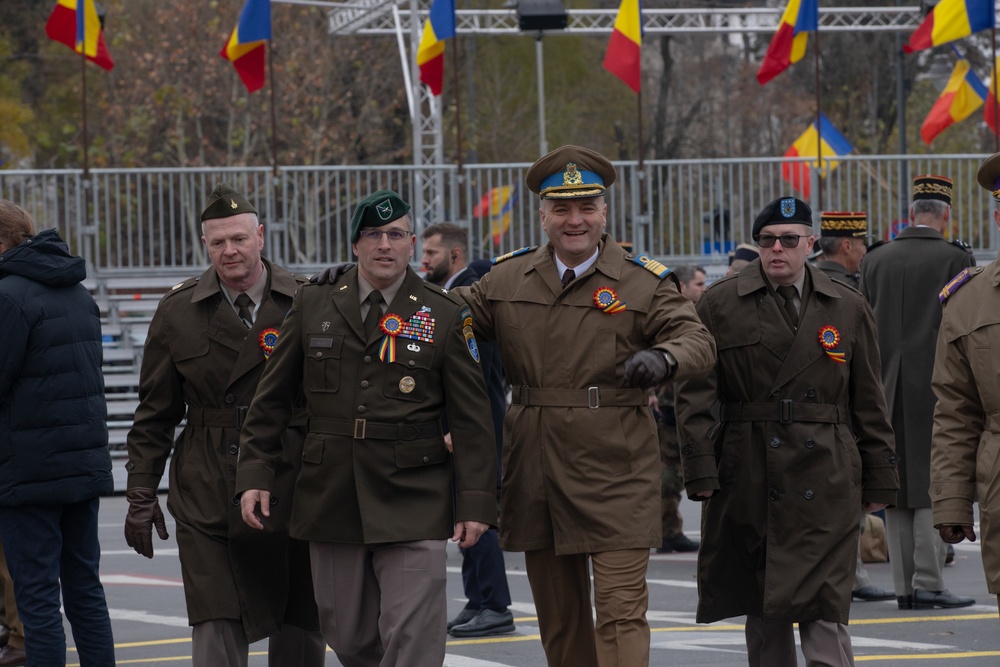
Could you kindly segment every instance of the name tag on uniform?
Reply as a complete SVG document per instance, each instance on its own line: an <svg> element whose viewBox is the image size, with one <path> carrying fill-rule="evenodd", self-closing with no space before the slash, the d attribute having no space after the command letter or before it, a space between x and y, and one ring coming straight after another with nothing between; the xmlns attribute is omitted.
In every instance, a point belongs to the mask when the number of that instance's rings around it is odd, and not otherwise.
<svg viewBox="0 0 1000 667"><path fill-rule="evenodd" d="M311 338L309 342L309 348L333 348L333 338Z"/></svg>

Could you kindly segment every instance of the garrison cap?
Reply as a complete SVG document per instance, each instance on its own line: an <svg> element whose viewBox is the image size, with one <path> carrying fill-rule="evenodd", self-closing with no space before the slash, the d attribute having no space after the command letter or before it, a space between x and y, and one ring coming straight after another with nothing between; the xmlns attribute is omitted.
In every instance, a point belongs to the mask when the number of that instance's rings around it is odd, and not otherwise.
<svg viewBox="0 0 1000 667"><path fill-rule="evenodd" d="M356 243L359 237L360 230L365 227L379 227L394 221L406 215L412 208L393 190L380 190L371 194L359 202L353 214L351 221L351 242Z"/></svg>
<svg viewBox="0 0 1000 667"><path fill-rule="evenodd" d="M753 223L752 232L752 239L757 239L763 227L773 224L801 224L812 227L812 211L808 204L801 200L793 197L782 197L767 204L760 212Z"/></svg>
<svg viewBox="0 0 1000 667"><path fill-rule="evenodd" d="M980 166L977 175L977 180L980 186L991 192L994 200L1000 202L1000 153L996 153L984 161Z"/></svg>
<svg viewBox="0 0 1000 667"><path fill-rule="evenodd" d="M599 153L587 148L571 145L565 145L540 158L528 169L525 179L527 187L543 199L568 199L601 196L612 185L616 178L615 168L608 159Z"/></svg>
<svg viewBox="0 0 1000 667"><path fill-rule="evenodd" d="M746 243L740 243L733 252L728 265L732 265L733 261L737 260L752 261L759 257L759 250L753 245Z"/></svg>
<svg viewBox="0 0 1000 667"><path fill-rule="evenodd" d="M208 220L229 217L244 213L253 213L257 215L257 211L243 195L225 183L218 183L209 196L207 204L200 217L201 222Z"/></svg>
<svg viewBox="0 0 1000 667"><path fill-rule="evenodd" d="M867 212L843 212L823 211L821 215L821 237L843 237L864 238L868 236Z"/></svg>
<svg viewBox="0 0 1000 667"><path fill-rule="evenodd" d="M912 188L912 201L925 200L936 200L951 205L952 197L953 181L948 177L937 175L920 175L914 177Z"/></svg>

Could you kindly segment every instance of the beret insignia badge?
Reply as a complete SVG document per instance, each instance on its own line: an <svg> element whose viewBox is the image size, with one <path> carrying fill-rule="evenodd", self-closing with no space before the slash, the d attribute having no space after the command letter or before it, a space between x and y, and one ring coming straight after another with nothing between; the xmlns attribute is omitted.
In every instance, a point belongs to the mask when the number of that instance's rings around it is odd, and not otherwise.
<svg viewBox="0 0 1000 667"><path fill-rule="evenodd" d="M391 202L387 200L379 204L376 204L376 211L378 215L381 220L388 220L392 215L393 210Z"/></svg>
<svg viewBox="0 0 1000 667"><path fill-rule="evenodd" d="M796 207L795 198L785 198L780 200L780 212L783 217L787 218L791 218L795 215Z"/></svg>
<svg viewBox="0 0 1000 667"><path fill-rule="evenodd" d="M235 201L235 200L231 198L230 201L230 208L234 210L238 208L238 204Z"/></svg>

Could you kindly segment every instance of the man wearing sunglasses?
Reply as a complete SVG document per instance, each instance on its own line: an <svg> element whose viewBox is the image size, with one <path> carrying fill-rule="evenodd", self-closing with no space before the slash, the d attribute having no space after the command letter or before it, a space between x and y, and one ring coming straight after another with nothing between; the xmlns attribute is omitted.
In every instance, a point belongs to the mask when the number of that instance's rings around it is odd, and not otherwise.
<svg viewBox="0 0 1000 667"><path fill-rule="evenodd" d="M697 311L718 343L716 371L678 384L676 404L686 489L691 499L705 501L698 569L699 601L696 621L705 623L746 614L746 639L750 667L793 667L797 664L793 623L798 623L806 663L847 667L854 664L847 626L857 550L860 509L874 511L894 502L898 483L892 434L881 385L879 355L872 312L859 293L806 263L814 241L810 206L794 197L785 197L767 204L753 223L752 234L761 254L738 274L714 283L697 303Z"/></svg>

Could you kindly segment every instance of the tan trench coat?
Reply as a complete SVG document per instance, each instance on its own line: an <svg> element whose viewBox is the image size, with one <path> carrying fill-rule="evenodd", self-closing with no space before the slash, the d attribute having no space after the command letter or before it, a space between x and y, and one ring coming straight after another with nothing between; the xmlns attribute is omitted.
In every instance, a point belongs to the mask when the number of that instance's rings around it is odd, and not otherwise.
<svg viewBox="0 0 1000 667"><path fill-rule="evenodd" d="M660 468L656 427L645 392L625 386L623 364L636 351L654 347L668 351L678 362L677 378L691 377L708 371L715 359L715 346L687 298L681 296L672 277L662 279L632 261L610 236L604 235L596 264L562 290L549 245L500 262L473 286L454 289L470 304L478 337L497 341L504 367L515 395L505 419L500 537L504 549L517 551L553 548L558 555L660 546ZM611 287L627 309L610 315L595 307L594 294L601 287Z"/></svg>
<svg viewBox="0 0 1000 667"><path fill-rule="evenodd" d="M862 502L894 503L898 482L892 435L881 385L879 356L872 312L859 293L808 265L811 292L802 306L798 331L793 332L768 291L758 258L734 276L713 284L697 303L697 311L716 340L719 358L715 371L677 386L676 405L686 488L693 501L698 490L717 490L704 504L698 571L699 597L698 623L747 614L775 622L826 620L847 624L859 534L858 518ZM845 364L830 358L818 340L819 330L830 324L841 336L836 349L846 354Z"/></svg>
<svg viewBox="0 0 1000 667"><path fill-rule="evenodd" d="M291 508L291 494L303 440L302 419L284 434L285 454L278 465L274 519L265 533L252 530L243 523L238 503L234 503L240 420L251 401L266 360L258 338L265 329L279 327L297 289L305 279L264 260L271 278L252 330L246 328L222 293L214 267L176 287L162 298L150 325L140 373L140 400L128 438L128 487L157 488L172 450L167 508L177 521L177 539L190 624L217 619L241 619L250 642L274 634L284 621L313 631L318 628L306 544L288 538L287 522ZM188 423L174 445L174 429L187 412Z"/></svg>
<svg viewBox="0 0 1000 667"><path fill-rule="evenodd" d="M987 266L972 268L973 277L945 301L937 345L932 385L938 401L935 411L930 467L930 492L934 525L973 525L973 502L978 498L980 513L980 528L978 537L982 543L982 558L990 593L1000 594L1000 456L1000 284L1000 263L995 260Z"/></svg>

